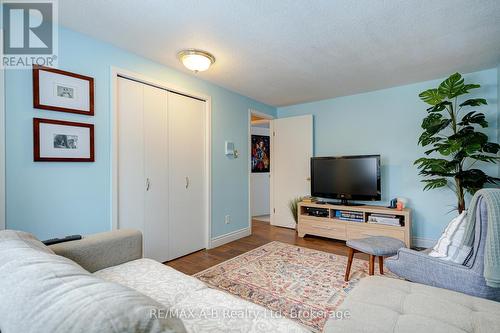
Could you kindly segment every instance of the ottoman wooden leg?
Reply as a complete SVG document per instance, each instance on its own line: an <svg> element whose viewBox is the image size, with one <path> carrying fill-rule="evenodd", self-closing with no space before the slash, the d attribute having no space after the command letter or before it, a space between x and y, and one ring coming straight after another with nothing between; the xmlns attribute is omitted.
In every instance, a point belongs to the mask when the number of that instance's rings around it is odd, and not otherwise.
<svg viewBox="0 0 500 333"><path fill-rule="evenodd" d="M374 275L374 265L375 257L374 255L370 255L369 260L369 275Z"/></svg>
<svg viewBox="0 0 500 333"><path fill-rule="evenodd" d="M384 273L383 265L384 259L382 256L379 256L379 270L381 275L385 274Z"/></svg>
<svg viewBox="0 0 500 333"><path fill-rule="evenodd" d="M357 251L353 250L355 249L349 248L348 258L346 270L344 279L346 280L344 281L349 281L349 277L351 268L354 255L354 253Z"/></svg>

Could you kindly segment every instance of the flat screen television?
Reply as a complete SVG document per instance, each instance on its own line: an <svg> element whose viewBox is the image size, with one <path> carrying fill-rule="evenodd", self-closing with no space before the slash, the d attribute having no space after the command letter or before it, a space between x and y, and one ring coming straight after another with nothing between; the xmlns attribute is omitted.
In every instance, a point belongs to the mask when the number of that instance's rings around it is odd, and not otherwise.
<svg viewBox="0 0 500 333"><path fill-rule="evenodd" d="M376 201L381 200L380 155L364 155L362 156L317 157L311 158L311 195L315 197L336 199L340 199L342 204L349 204L348 200Z"/></svg>

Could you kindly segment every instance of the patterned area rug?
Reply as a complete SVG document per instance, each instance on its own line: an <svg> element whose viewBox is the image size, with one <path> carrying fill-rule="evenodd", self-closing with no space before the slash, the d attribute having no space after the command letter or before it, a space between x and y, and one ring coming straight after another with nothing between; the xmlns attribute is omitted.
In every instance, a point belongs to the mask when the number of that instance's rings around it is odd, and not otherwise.
<svg viewBox="0 0 500 333"><path fill-rule="evenodd" d="M344 279L347 257L274 241L194 275L209 286L226 291L237 296L265 307L302 324L317 332L321 331L330 314L334 313L353 287L357 285L361 278L368 276L368 264L367 260L354 259L351 270L351 277L348 283ZM375 269L377 275L378 269L377 263ZM387 276L394 276L388 271Z"/></svg>

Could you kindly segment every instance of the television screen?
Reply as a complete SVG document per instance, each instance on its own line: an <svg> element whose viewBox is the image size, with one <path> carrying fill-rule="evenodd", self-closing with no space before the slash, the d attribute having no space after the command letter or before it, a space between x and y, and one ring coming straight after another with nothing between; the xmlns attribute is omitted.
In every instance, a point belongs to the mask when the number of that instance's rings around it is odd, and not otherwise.
<svg viewBox="0 0 500 333"><path fill-rule="evenodd" d="M369 200L381 200L380 179L380 155L368 155L366 156L319 157L311 158L311 195L316 197L340 199Z"/></svg>

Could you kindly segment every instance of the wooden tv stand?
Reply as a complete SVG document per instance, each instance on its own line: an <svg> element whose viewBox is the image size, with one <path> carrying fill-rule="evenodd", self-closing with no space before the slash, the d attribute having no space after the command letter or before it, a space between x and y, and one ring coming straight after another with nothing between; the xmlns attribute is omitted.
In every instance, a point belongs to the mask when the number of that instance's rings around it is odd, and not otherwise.
<svg viewBox="0 0 500 333"><path fill-rule="evenodd" d="M401 211L379 206L347 206L341 205L300 202L298 205L298 222L297 229L299 237L303 237L307 234L342 240L357 239L372 236L387 236L402 240L409 248L411 244L411 210L406 208ZM369 214L381 214L394 215L402 218L404 226L397 226L367 223ZM342 220L335 217L335 211L339 210L355 212L363 212L364 222L355 222ZM311 216L306 213L306 207L315 208L328 209L328 217L321 217Z"/></svg>

